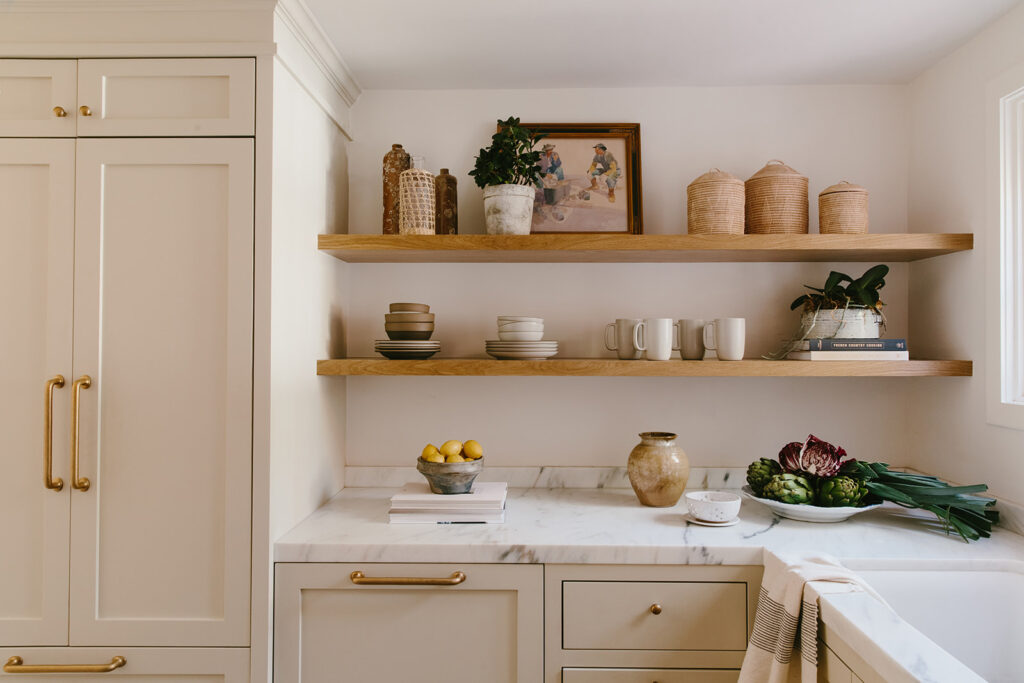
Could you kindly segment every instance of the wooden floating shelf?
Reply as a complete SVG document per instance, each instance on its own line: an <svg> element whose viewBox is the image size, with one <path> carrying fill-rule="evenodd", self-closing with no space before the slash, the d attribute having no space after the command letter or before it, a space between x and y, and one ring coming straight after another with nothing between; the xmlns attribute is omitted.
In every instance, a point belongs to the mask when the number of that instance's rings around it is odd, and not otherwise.
<svg viewBox="0 0 1024 683"><path fill-rule="evenodd" d="M854 235L617 235L586 234L509 236L501 235L381 235L319 234L318 248L344 261L358 263L527 262L823 262L863 261L876 262L908 262L973 249L973 234L913 233Z"/></svg>
<svg viewBox="0 0 1024 683"><path fill-rule="evenodd" d="M859 361L781 361L758 360L728 361L693 361L673 360L660 362L607 359L552 359L537 361L500 360L480 358L409 360L392 360L381 358L353 358L317 361L317 374L327 376L612 376L635 377L889 377L972 376L972 361L957 360Z"/></svg>

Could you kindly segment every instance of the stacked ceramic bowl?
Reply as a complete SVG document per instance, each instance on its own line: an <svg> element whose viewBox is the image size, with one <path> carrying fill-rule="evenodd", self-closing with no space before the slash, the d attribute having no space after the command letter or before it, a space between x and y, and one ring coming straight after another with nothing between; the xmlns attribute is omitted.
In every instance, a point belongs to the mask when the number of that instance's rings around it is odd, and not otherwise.
<svg viewBox="0 0 1024 683"><path fill-rule="evenodd" d="M542 360L556 355L558 351L558 341L543 340L544 322L542 318L518 316L499 316L497 320L499 340L486 340L486 352L497 359L534 360Z"/></svg>
<svg viewBox="0 0 1024 683"><path fill-rule="evenodd" d="M430 313L428 305L413 303L393 303L389 305L390 311L385 317L385 330L389 339L375 341L375 351L390 359L422 359L429 358L440 350L440 342L429 340L434 330L434 314Z"/></svg>

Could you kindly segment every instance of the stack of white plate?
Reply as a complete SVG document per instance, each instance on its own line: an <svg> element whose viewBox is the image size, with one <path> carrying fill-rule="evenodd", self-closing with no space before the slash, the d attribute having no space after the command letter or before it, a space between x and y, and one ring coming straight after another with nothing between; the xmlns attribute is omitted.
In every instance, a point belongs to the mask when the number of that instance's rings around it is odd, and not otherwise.
<svg viewBox="0 0 1024 683"><path fill-rule="evenodd" d="M430 357L440 350L440 341L394 340L375 340L375 351L390 359L425 359Z"/></svg>
<svg viewBox="0 0 1024 683"><path fill-rule="evenodd" d="M558 341L513 341L487 340L485 344L486 352L497 359L532 360L542 360L554 356L558 353Z"/></svg>

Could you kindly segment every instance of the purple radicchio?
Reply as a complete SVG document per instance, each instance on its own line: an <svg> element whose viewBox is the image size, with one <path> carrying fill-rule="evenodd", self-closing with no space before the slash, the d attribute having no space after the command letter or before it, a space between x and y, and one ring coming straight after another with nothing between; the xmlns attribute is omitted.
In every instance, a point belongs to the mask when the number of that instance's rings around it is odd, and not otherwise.
<svg viewBox="0 0 1024 683"><path fill-rule="evenodd" d="M780 451L779 458L780 463L786 472L810 475L825 478L833 477L841 470L843 459L847 454L843 448L834 446L810 434L803 444L796 442L788 444Z"/></svg>

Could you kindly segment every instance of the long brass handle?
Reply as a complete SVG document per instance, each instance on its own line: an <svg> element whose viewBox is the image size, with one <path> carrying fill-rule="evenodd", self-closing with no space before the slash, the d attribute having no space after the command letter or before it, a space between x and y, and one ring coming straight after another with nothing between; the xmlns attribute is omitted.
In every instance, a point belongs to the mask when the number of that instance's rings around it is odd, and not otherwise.
<svg viewBox="0 0 1024 683"><path fill-rule="evenodd" d="M82 491L88 491L91 482L85 477L79 477L79 415L80 393L82 388L89 389L92 385L92 380L88 375L84 375L74 381L72 387L72 413L71 436L71 484L73 488Z"/></svg>
<svg viewBox="0 0 1024 683"><path fill-rule="evenodd" d="M467 577L463 571L455 571L450 577L442 578L407 577L367 577L360 571L355 571L350 574L351 582L358 585L399 585L422 586L452 586L460 584L465 581Z"/></svg>
<svg viewBox="0 0 1024 683"><path fill-rule="evenodd" d="M55 106L52 111L56 117L61 118L67 117L67 111L63 107L59 106Z"/></svg>
<svg viewBox="0 0 1024 683"><path fill-rule="evenodd" d="M4 672L14 674L74 673L104 673L111 672L126 665L127 661L124 656L114 656L109 663L92 665L82 664L55 664L25 665L21 656L13 656L8 659L3 668Z"/></svg>
<svg viewBox="0 0 1024 683"><path fill-rule="evenodd" d="M88 117L92 116L92 112L90 108L86 105L82 105L79 109L80 114L83 116Z"/></svg>
<svg viewBox="0 0 1024 683"><path fill-rule="evenodd" d="M52 476L52 432L53 394L54 388L62 388L66 384L63 376L59 374L46 381L44 421L45 432L44 439L44 484L47 489L59 491L63 489L63 482L61 478Z"/></svg>

